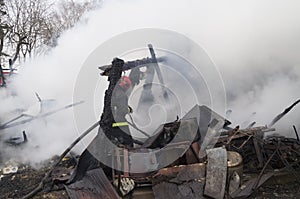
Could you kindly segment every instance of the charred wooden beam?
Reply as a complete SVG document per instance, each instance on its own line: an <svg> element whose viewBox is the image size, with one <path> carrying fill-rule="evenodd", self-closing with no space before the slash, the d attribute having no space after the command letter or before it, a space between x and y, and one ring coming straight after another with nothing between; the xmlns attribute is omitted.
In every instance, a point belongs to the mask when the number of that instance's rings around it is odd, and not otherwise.
<svg viewBox="0 0 300 199"><path fill-rule="evenodd" d="M214 138L219 140L217 142L219 143L226 142L227 142L230 140L246 137L251 136L253 136L259 133L263 133L268 132L275 131L275 128L269 128L265 126L261 126L263 127L256 127L248 129L242 129L236 130L234 129L230 131L222 132L219 138Z"/></svg>
<svg viewBox="0 0 300 199"><path fill-rule="evenodd" d="M123 66L121 68L122 71L124 71L132 69L137 67L141 67L146 65L155 63L160 62L164 62L168 59L165 57L159 57L154 60L152 58L146 57L146 58L134 60L135 61L130 61L124 62ZM105 65L98 67L99 69L105 71L100 74L103 76L108 76L112 68L112 64L108 64L110 65Z"/></svg>
<svg viewBox="0 0 300 199"><path fill-rule="evenodd" d="M258 161L259 165L258 163L258 168L262 168L263 166L263 158L261 148L256 138L254 138L253 141L254 146Z"/></svg>
<svg viewBox="0 0 300 199"><path fill-rule="evenodd" d="M298 100L292 104L292 105L287 108L281 113L274 118L268 126L271 127L275 124L284 116L289 112L299 103L300 103L300 99Z"/></svg>
<svg viewBox="0 0 300 199"><path fill-rule="evenodd" d="M299 141L299 136L296 128L294 124L293 127L293 128L297 138L297 141Z"/></svg>

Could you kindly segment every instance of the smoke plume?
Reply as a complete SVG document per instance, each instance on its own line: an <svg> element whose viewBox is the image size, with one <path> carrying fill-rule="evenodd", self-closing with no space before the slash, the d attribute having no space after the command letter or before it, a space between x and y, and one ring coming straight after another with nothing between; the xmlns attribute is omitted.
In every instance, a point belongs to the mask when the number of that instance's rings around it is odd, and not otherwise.
<svg viewBox="0 0 300 199"><path fill-rule="evenodd" d="M3 93L1 107L1 121L9 120L8 114L11 110L24 109L36 101L34 94L36 92L45 99L54 98L61 106L72 102L74 85L78 74L82 65L92 51L105 41L116 35L129 31L142 28L157 28L166 29L178 32L188 37L203 47L218 68L223 79L227 97L227 107L232 110L231 119L235 125L255 121L260 125L268 124L275 116L299 98L300 76L300 15L299 10L300 4L298 0L283 1L279 0L251 0L241 1L237 0L225 1L209 0L211 1L197 0L182 1L178 0L151 0L130 0L126 1L116 0L104 1L101 7L86 14L82 23L67 31L59 38L58 45L46 55L29 61L20 67L19 73L15 78L9 89L14 91L15 96ZM17 129L11 129L5 132L5 136L19 134L23 128L27 130L30 144L20 155L26 160L37 162L48 158L52 155L62 152L66 146L71 143L78 134L72 115L72 111L68 110L47 118L46 126L44 121L37 121ZM292 125L295 124L300 130L300 107L296 108L275 126L280 134L292 136ZM100 93L98 97L102 97L107 85L106 80L99 77L96 65L91 67L95 74L92 78L98 78L100 82L98 88ZM99 98L96 114L101 114L103 98ZM86 128L95 121L86 120ZM114 58L109 56L108 60Z"/></svg>

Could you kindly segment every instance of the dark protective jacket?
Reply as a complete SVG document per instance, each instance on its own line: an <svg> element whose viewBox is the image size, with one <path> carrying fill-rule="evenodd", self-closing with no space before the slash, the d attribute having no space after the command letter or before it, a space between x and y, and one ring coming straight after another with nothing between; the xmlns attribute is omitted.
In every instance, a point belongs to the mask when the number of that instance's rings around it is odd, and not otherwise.
<svg viewBox="0 0 300 199"><path fill-rule="evenodd" d="M127 122L125 117L128 112L129 112L128 107L128 97L126 93L123 88L118 85L117 84L113 92L111 102L111 107L113 118L112 129L111 133L113 137L118 139L118 142L124 145L132 147L133 145L132 137L129 131L128 123Z"/></svg>
<svg viewBox="0 0 300 199"><path fill-rule="evenodd" d="M127 96L125 91L118 85L117 84L113 92L111 102L111 108L114 121L116 123L126 122L126 121L125 117L128 112L128 96Z"/></svg>

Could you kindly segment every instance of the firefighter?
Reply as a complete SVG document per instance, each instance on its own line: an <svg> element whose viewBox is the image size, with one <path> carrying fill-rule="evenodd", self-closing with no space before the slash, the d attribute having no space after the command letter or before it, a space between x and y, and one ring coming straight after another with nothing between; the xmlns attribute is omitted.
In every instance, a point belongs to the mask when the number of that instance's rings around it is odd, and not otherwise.
<svg viewBox="0 0 300 199"><path fill-rule="evenodd" d="M106 125L109 123L110 127L110 131L104 132L107 137L116 145L124 147L129 148L133 147L133 140L129 130L128 124L125 117L129 112L132 112L132 108L128 106L128 98L127 93L131 87L131 82L128 76L122 76L119 81L115 86L111 98L111 111L113 118L109 117L110 122L104 124ZM91 154L89 150L86 149L80 157L79 161L75 170L66 184L71 184L76 181L81 180L88 170L93 169L91 168L96 168L99 164L98 160ZM111 169L104 165L100 163L105 171L109 172Z"/></svg>
<svg viewBox="0 0 300 199"><path fill-rule="evenodd" d="M127 93L131 87L131 80L126 76L122 76L117 85L116 85L112 95L111 103L111 107L113 118L112 129L111 134L112 138L114 138L118 145L123 145L127 147L133 147L133 140L131 134L130 135L128 124L125 118L127 114L132 112L132 108L128 105L128 98Z"/></svg>

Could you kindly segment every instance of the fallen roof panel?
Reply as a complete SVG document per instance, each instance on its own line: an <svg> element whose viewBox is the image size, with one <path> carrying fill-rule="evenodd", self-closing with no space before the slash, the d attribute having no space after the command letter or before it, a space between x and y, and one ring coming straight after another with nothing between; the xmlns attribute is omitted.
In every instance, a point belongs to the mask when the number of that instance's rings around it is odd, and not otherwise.
<svg viewBox="0 0 300 199"><path fill-rule="evenodd" d="M121 198L119 196L109 181L101 168L99 168L87 172L83 179L65 187L70 198L71 199L117 199Z"/></svg>

